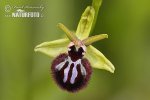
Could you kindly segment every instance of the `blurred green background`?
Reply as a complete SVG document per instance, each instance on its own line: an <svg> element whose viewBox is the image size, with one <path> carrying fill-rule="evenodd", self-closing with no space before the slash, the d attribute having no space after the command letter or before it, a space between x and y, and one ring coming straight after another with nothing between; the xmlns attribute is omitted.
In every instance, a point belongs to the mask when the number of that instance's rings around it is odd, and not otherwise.
<svg viewBox="0 0 150 100"><path fill-rule="evenodd" d="M52 79L50 72L50 67L52 59L40 53L34 53L34 47L38 44L47 41L54 40L62 37L64 33L56 27L57 23L61 22L65 24L69 29L75 30L80 17L86 6L91 5L92 0L1 0L0 3L0 100L71 100L138 100L150 100L150 0L103 0L103 3L100 9L96 25L93 34L108 33L109 38L99 42L92 44L97 48L113 63L116 69L114 75L106 71L94 69L92 77L88 87L78 93L72 94L64 91L59 88ZM43 18L13 18L5 17L6 13L4 7L8 4L11 6L27 5L36 6L43 5L44 9L42 12L44 16Z"/></svg>

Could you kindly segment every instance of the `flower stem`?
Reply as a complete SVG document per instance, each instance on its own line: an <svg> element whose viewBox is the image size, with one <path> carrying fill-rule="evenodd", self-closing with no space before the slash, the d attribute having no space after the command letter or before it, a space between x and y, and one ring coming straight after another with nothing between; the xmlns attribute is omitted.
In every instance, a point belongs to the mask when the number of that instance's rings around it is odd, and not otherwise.
<svg viewBox="0 0 150 100"><path fill-rule="evenodd" d="M92 8L93 7L95 11L94 20L92 24L91 32L92 32L95 26L98 14L99 10L100 6L101 8L102 0L93 0L92 4Z"/></svg>

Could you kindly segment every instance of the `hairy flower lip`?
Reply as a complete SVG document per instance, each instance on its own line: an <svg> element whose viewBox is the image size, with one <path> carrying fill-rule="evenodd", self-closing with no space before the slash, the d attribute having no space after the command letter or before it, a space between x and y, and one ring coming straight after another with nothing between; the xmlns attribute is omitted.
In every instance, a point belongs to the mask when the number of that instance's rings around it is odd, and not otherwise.
<svg viewBox="0 0 150 100"><path fill-rule="evenodd" d="M52 62L51 70L52 76L58 86L63 89L69 92L73 93L77 92L82 89L86 87L88 84L89 83L92 72L92 69L88 60L84 58L83 60L82 58L82 63L85 67L86 73L87 75L82 77L84 77L84 78L80 80L78 79L77 83L73 84L68 84L68 80L67 83L64 83L62 79L60 79L64 76L62 74L59 78L58 74L61 73L57 70L55 70L56 66L61 62L64 62L65 61L64 58L67 58L68 55L65 53L62 54L58 55ZM65 66L67 64L64 64L64 68ZM63 66L62 69L63 70L64 70ZM60 68L59 70L62 72Z"/></svg>

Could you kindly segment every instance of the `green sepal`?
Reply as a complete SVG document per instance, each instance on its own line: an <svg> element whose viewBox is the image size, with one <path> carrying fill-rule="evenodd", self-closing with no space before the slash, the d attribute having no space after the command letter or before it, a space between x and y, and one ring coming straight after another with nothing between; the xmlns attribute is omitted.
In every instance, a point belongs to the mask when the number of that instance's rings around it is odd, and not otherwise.
<svg viewBox="0 0 150 100"><path fill-rule="evenodd" d="M92 26L93 21L94 19L95 11L93 7L92 6L88 6L85 10L83 14L82 15L77 28L76 32L76 36L81 40L82 40L88 37L90 33Z"/></svg>
<svg viewBox="0 0 150 100"><path fill-rule="evenodd" d="M112 73L114 73L115 69L114 65L98 50L94 47L90 45L90 46L87 47L87 51L85 57L86 58L90 61L91 65L93 68L102 69L106 70Z"/></svg>
<svg viewBox="0 0 150 100"><path fill-rule="evenodd" d="M40 52L51 57L55 57L62 53L66 53L67 51L67 47L70 41L68 40L70 39L58 39L60 40L56 40L48 42L44 42L36 46L34 50L36 52Z"/></svg>

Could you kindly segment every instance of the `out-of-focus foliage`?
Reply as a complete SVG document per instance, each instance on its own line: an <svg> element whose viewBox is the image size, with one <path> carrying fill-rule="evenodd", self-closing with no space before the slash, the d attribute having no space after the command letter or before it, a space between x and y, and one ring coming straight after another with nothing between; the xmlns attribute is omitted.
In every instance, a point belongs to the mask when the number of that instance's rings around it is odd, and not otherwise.
<svg viewBox="0 0 150 100"><path fill-rule="evenodd" d="M90 82L87 88L75 94L71 94L61 90L56 85L51 77L50 72L50 65L52 60L53 59L38 53L35 54L33 50L36 45L42 42L52 40L64 37L62 36L65 34L56 27L57 23L61 22L65 24L70 29L75 30L81 15L85 8L93 2L89 0L41 0L9 0L9 2L5 0L1 0L0 3L0 100L71 100L82 100L84 99L89 100L93 99L94 100L149 100L150 98L150 71L150 38L150 0L103 0L95 27L92 34L93 35L101 33L106 33L109 35L109 39L104 40L94 44L94 46L105 54L110 60L114 65L116 69L114 74L110 74L109 72L102 70L93 70L93 74ZM45 8L43 12L44 16L43 18L8 18L4 16L5 12L4 8L6 4L13 5L39 5L43 4Z"/></svg>

